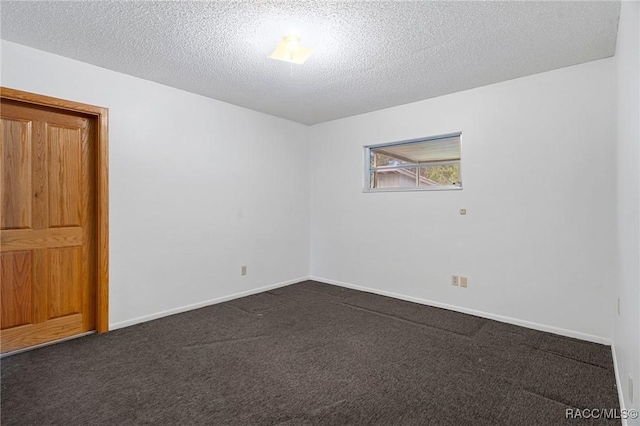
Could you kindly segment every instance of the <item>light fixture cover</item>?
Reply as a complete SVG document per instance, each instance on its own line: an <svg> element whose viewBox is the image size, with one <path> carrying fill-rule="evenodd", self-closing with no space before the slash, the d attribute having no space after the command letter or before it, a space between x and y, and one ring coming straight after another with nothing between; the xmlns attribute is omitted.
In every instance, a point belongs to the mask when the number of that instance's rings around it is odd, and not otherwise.
<svg viewBox="0 0 640 426"><path fill-rule="evenodd" d="M269 58L297 64L304 64L307 59L314 53L314 50L306 48L300 46L300 38L293 36L285 36L280 42L272 53Z"/></svg>

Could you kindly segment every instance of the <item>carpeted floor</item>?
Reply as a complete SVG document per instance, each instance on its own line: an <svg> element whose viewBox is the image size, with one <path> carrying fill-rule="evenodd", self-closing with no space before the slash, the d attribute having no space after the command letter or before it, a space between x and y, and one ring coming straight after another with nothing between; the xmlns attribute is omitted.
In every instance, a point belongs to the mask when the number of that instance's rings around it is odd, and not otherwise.
<svg viewBox="0 0 640 426"><path fill-rule="evenodd" d="M591 423L565 419L566 408L619 408L610 348L471 316L310 281L103 334L94 335L8 357L1 361L1 419L3 425L132 425L136 424L269 425L571 425ZM620 420L603 423L620 424Z"/></svg>

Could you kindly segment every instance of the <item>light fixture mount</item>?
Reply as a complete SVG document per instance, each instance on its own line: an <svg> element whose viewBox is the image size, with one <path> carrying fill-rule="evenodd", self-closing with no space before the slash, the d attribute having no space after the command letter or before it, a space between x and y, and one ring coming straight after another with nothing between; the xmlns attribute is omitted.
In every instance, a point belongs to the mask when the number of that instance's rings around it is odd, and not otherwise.
<svg viewBox="0 0 640 426"><path fill-rule="evenodd" d="M300 38L293 35L288 35L283 37L275 49L268 58L301 65L305 63L306 61L314 52L313 50L301 46Z"/></svg>

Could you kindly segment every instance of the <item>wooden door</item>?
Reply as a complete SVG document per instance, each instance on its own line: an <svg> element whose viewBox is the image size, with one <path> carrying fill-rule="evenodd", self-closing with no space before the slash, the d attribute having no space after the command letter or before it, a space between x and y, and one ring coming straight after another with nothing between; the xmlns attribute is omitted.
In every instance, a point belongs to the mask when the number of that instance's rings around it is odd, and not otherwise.
<svg viewBox="0 0 640 426"><path fill-rule="evenodd" d="M1 209L0 214L0 344L2 353L56 340L96 329L99 263L98 214L98 121L96 117L77 112L36 105L2 97L1 101L0 146Z"/></svg>

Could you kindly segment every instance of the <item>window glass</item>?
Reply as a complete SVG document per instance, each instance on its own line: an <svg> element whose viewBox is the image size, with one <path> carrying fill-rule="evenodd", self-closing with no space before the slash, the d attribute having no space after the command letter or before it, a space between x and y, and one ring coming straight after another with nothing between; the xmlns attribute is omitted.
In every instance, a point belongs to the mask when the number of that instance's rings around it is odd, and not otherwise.
<svg viewBox="0 0 640 426"><path fill-rule="evenodd" d="M461 133L432 137L408 141L368 146L364 148L368 159L367 164L365 190L371 191L382 190L458 189L462 188L460 167L461 155Z"/></svg>

